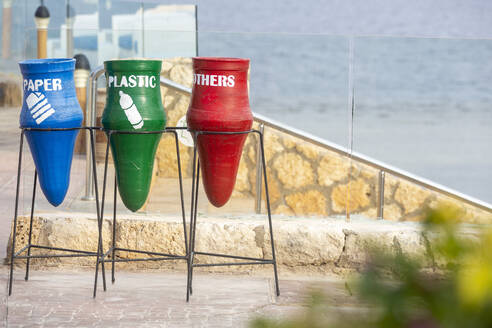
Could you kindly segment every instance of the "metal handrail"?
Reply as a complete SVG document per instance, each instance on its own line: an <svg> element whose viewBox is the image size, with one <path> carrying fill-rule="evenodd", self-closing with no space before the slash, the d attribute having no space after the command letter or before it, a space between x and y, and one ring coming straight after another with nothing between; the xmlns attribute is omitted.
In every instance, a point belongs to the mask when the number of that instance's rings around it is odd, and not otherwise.
<svg viewBox="0 0 492 328"><path fill-rule="evenodd" d="M177 83L171 80L161 76L160 79L160 83L161 85L169 88L179 92L185 93L191 95L192 91L192 89Z"/></svg>
<svg viewBox="0 0 492 328"><path fill-rule="evenodd" d="M316 145L372 167L379 170L379 184L380 188L378 210L378 217L383 218L384 195L381 195L384 189L384 180L386 174L390 174L416 184L427 189L440 193L452 198L466 203L492 213L492 204L480 200L432 181L418 176L367 156L351 150L337 144L295 128L276 121L257 113L253 113L254 120L260 124L259 129L262 130L266 126ZM86 112L86 117L91 117L91 123L95 124L96 93L97 79L104 73L104 69L101 65L91 73L89 85L88 98ZM166 78L160 77L160 84L176 91L191 95L192 89L179 84ZM87 187L92 183L90 155L90 150L87 155L88 161L88 168L86 172L86 198L88 199L90 195L91 187ZM256 180L256 211L258 214L261 210L261 178ZM261 172L261 161L257 161L257 172Z"/></svg>
<svg viewBox="0 0 492 328"><path fill-rule="evenodd" d="M254 119L263 124L290 135L319 146L330 150L377 169L381 172L390 174L429 189L480 208L492 213L492 204L480 200L419 176L377 160L365 155L350 150L342 146L289 126L276 121L256 113Z"/></svg>

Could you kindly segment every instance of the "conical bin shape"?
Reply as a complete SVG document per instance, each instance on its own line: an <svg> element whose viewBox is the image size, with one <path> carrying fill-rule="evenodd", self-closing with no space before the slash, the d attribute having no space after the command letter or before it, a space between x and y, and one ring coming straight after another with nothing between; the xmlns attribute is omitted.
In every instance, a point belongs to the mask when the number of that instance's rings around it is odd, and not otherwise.
<svg viewBox="0 0 492 328"><path fill-rule="evenodd" d="M73 128L81 126L83 115L76 97L73 74L74 74L75 59L56 58L58 59L40 59L21 61L19 65L23 76L23 105L20 116L20 126L24 128ZM26 131L25 135L29 145L38 174L40 187L48 200L52 205L57 206L63 202L69 186L70 173L75 140L79 130L72 130L68 131Z"/></svg>
<svg viewBox="0 0 492 328"><path fill-rule="evenodd" d="M252 126L253 118L249 104L247 80L248 76L249 60L237 58L215 58L193 57L194 83L191 102L187 114L187 121L189 129L193 131L235 132L248 131ZM204 189L210 202L217 207L223 206L229 199L233 190L243 147L247 134L240 134L236 135L201 135L195 136L202 172Z"/></svg>
<svg viewBox="0 0 492 328"><path fill-rule="evenodd" d="M107 90L107 99L102 118L102 125L108 130L137 131L155 131L164 129L166 120L161 98L160 87L160 80L161 60L113 60L104 62L106 72ZM151 181L155 155L161 134L113 134L111 138L111 148L117 176L118 189L122 200L126 207L132 211L136 211L143 206L148 196Z"/></svg>

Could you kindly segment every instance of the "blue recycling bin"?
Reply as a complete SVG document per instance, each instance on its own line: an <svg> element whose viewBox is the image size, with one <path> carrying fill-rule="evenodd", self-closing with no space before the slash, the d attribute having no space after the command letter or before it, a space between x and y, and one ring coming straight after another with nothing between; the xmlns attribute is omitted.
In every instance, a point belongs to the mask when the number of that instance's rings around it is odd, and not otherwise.
<svg viewBox="0 0 492 328"><path fill-rule="evenodd" d="M74 79L75 59L65 58L55 58L51 59L36 59L19 62L20 69L23 76L23 104L20 116L20 128L52 129L57 128L80 128L83 118L83 114L76 97ZM55 131L27 131L25 133L38 174L40 187L47 199L52 205L57 206L63 202L69 186L71 167L75 141L79 130Z"/></svg>

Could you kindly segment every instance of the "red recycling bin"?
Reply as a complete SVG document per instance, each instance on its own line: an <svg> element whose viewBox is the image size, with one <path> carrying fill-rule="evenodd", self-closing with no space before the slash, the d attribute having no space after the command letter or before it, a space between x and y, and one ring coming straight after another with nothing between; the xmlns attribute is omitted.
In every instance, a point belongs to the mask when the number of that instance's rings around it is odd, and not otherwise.
<svg viewBox="0 0 492 328"><path fill-rule="evenodd" d="M192 131L238 132L251 130L253 118L249 103L248 86L248 79L249 59L235 58L205 57L193 57L194 80L192 96L187 115L188 128ZM247 134L221 135L193 134L197 148L202 172L204 189L210 202L217 207L221 207L229 200L235 184L238 167Z"/></svg>

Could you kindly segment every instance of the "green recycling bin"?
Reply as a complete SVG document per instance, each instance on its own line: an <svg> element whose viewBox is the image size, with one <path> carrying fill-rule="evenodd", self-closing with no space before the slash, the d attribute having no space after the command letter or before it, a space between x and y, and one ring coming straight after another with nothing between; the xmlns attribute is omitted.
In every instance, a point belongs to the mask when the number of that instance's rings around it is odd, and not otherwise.
<svg viewBox="0 0 492 328"><path fill-rule="evenodd" d="M161 99L160 82L161 60L142 60L111 60L104 63L106 76L107 90L106 106L102 118L102 125L107 130L138 132L134 134L122 134L118 133L112 134L110 142L117 178L119 193L123 202L127 208L134 212L141 208L147 199L150 187L156 150L162 134L136 134L142 131L157 131L165 128L166 118Z"/></svg>

